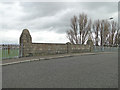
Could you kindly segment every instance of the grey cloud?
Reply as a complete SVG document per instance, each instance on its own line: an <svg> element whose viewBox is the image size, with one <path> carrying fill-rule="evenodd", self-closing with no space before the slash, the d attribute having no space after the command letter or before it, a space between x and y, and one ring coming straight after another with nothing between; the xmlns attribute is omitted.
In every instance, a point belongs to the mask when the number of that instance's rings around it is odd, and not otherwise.
<svg viewBox="0 0 120 90"><path fill-rule="evenodd" d="M61 2L52 3L36 2L30 3L32 2L28 2L26 3L21 3L22 8L23 6L23 10L26 14L27 12L26 16L22 17L21 19L25 21L26 20L28 21L42 17L49 16L50 16L50 17L55 15L55 14L60 12L58 11L64 10L68 8L73 8L78 9L78 10L80 13L85 11L85 10L89 11L88 14L92 15L89 17L95 18L95 16L100 16L101 13L101 19L103 16L103 20L105 15L106 16L105 19L106 17L109 18L113 13L117 12L118 4L113 2L86 2L88 3L84 2L86 3L82 2L76 3L70 2L62 3L64 2L59 3ZM46 27L51 25L51 24L49 25L45 24L47 25L43 25ZM69 17L69 19L71 18L69 14L68 16L65 17ZM65 19L67 22L68 20L68 19L66 20L66 18L62 18ZM54 25L58 23L53 23ZM59 21L57 22L62 22L60 21ZM58 24L59 26L59 23Z"/></svg>
<svg viewBox="0 0 120 90"><path fill-rule="evenodd" d="M49 2L49 3L40 2L36 2L30 3L32 2L29 2L25 3L21 3L22 8L23 6L23 10L26 14L27 12L27 17L24 18L23 16L24 21L25 19L28 20L41 17L46 16L52 16L58 11L64 8L66 6L62 5L65 3L62 4L58 3L53 3Z"/></svg>
<svg viewBox="0 0 120 90"><path fill-rule="evenodd" d="M90 12L93 11L94 11L94 12L96 15L95 11L96 12L102 9L102 11L105 11L107 13L113 13L117 11L118 5L116 2L86 2L88 3L84 2L79 2L77 3L73 2L75 3L71 2L55 2L57 3L53 2L54 3L48 2L50 3L42 2L36 2L30 3L32 2L29 2L25 3L21 3L21 6L23 6L24 13L25 12L27 13L27 17L23 18L26 19L32 19L44 16L51 16L55 14L57 12L63 9L70 8L71 8L81 9L82 7L84 13L84 9L86 9L90 11Z"/></svg>
<svg viewBox="0 0 120 90"><path fill-rule="evenodd" d="M3 28L6 30L21 30L25 28L27 28L31 30L31 32L42 31L42 30L51 31L51 30L57 33L65 33L70 27L70 20L73 15L78 15L80 13L84 12L92 19L107 19L115 13L118 12L118 4L117 2L113 3L115 2L20 2L20 6L22 9L22 11L20 12L24 13L23 15L18 18L17 18L10 22L12 23L7 23L7 22L2 24ZM12 3L2 3L4 4L8 4L12 6L14 4ZM10 18L12 18L9 15L7 16ZM16 12L12 12L10 13L14 13ZM4 15L3 18L5 18ZM8 10L3 10L6 11ZM71 10L72 9L74 10Z"/></svg>
<svg viewBox="0 0 120 90"><path fill-rule="evenodd" d="M74 8L80 12L80 13L86 11L87 9L89 15L88 16L90 15L90 17L94 18L98 16L100 16L100 12L101 14L101 18L105 16L109 17L112 14L116 12L117 12L117 7L118 9L117 5L118 5L117 3L109 2L81 2L77 3L73 2L46 2L48 3L44 2L24 2L20 3L21 8L22 6L23 12L26 14L20 17L21 18L15 19L19 21L20 22L16 23L17 25L4 25L2 26L6 26L7 29L16 27L18 24L19 28L21 24L22 26L25 22L28 25L30 25L34 27L37 26L36 28L43 28L47 27L47 28L54 25L56 26L57 23L57 26L61 26L61 24L62 22L64 26L65 21L67 23L69 23L69 21L74 12L72 13L66 14L66 16L65 16L58 21L53 21L55 22L47 21L52 23L49 23L42 26L39 24L42 24L38 21L37 21L33 23L31 23L34 19L45 17L47 16L48 17L54 16L55 14L61 12L59 11L64 10L68 8ZM39 25L34 25L37 24ZM13 22L14 24L14 21Z"/></svg>

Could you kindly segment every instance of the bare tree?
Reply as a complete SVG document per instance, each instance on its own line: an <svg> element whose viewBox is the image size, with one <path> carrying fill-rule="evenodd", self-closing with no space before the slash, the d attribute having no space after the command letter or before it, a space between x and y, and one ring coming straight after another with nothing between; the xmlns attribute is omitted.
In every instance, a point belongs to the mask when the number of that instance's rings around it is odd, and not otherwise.
<svg viewBox="0 0 120 90"><path fill-rule="evenodd" d="M78 23L77 16L74 16L71 20L71 25L69 26L72 28L67 31L67 36L71 43L74 44L78 44Z"/></svg>
<svg viewBox="0 0 120 90"><path fill-rule="evenodd" d="M95 21L94 20L93 29L93 30L95 34L95 45L98 46L99 38L100 25L100 20L99 19Z"/></svg>
<svg viewBox="0 0 120 90"><path fill-rule="evenodd" d="M111 23L111 28L110 32L111 30L110 35L110 44L113 45L114 43L115 40L116 42L117 38L117 33L118 35L117 30L117 22L113 21ZM115 33L116 33L116 34L115 35Z"/></svg>
<svg viewBox="0 0 120 90"><path fill-rule="evenodd" d="M101 21L100 26L100 37L101 41L100 44L102 47L103 43L103 26L102 22L104 21Z"/></svg>
<svg viewBox="0 0 120 90"><path fill-rule="evenodd" d="M115 38L115 40L114 45L117 46L118 44L118 39L119 41L118 37L118 33L116 33Z"/></svg>
<svg viewBox="0 0 120 90"><path fill-rule="evenodd" d="M89 30L91 33L91 29L92 23L91 19L88 19L87 14L82 13L82 14L79 15L79 17L78 19L75 15L71 20L71 23L70 28L67 32L67 36L71 43L76 44L83 44L87 41Z"/></svg>
<svg viewBox="0 0 120 90"><path fill-rule="evenodd" d="M117 42L120 48L120 29L118 29L118 35L117 33L118 37L117 36L118 41L117 39L118 42Z"/></svg>
<svg viewBox="0 0 120 90"><path fill-rule="evenodd" d="M67 37L72 44L75 44L73 37L74 38L73 32L74 31L70 30L65 33L67 33Z"/></svg>
<svg viewBox="0 0 120 90"><path fill-rule="evenodd" d="M87 14L82 13L82 14L79 15L79 21L78 19L79 25L79 32L80 36L79 34L80 38L80 44L84 44L87 39L86 39L88 35L88 33L91 29L91 24L92 24L91 20L88 20Z"/></svg>
<svg viewBox="0 0 120 90"><path fill-rule="evenodd" d="M107 45L108 45L109 41L109 36L110 24L107 20L105 20L104 25L104 44Z"/></svg>
<svg viewBox="0 0 120 90"><path fill-rule="evenodd" d="M120 29L119 26L116 31L115 38L114 42L115 40L114 45L118 46L116 45L120 45ZM116 25L118 26L118 24Z"/></svg>
<svg viewBox="0 0 120 90"><path fill-rule="evenodd" d="M99 41L100 43L100 45L113 45L113 44L117 45L119 42L118 43L119 39L118 39L120 35L119 34L117 27L117 23L114 21L110 22L112 23L108 22L108 20L95 20L93 24L92 23L91 19L88 19L88 18L87 14L82 13L81 15L80 13L78 19L77 16L73 16L73 18L71 18L70 27L70 29L65 33L67 33L67 37L73 45L74 44L85 44L85 43L88 39L89 34L91 34L90 36L91 36L94 41L95 41L95 45L98 46ZM93 36L95 35L95 38L92 37ZM91 35L93 34L94 32L94 35ZM93 29L93 33L92 31Z"/></svg>
<svg viewBox="0 0 120 90"><path fill-rule="evenodd" d="M109 33L110 23L106 20L102 20L100 26L100 35L101 41L101 45L107 45L109 42Z"/></svg>

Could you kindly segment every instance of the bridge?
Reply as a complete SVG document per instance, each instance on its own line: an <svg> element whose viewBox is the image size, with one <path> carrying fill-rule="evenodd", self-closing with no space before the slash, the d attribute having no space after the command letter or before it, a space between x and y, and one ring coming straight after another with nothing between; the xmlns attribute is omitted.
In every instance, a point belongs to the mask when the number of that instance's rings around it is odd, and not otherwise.
<svg viewBox="0 0 120 90"><path fill-rule="evenodd" d="M22 43L19 48L20 48L20 53L22 50L22 55L23 57L18 58L4 59L2 62L2 87L5 88L111 88L115 89L118 88L118 48L116 47L104 47L104 51L101 51L101 47L92 47L92 49L91 50L91 45L85 46L77 46L69 44L70 43L64 44L47 44L43 51L42 49L41 51L42 44L37 45L38 49L39 47L39 52L35 51L36 44L34 43L29 43L31 46L34 45L32 51L30 48L32 47L27 47L28 44L24 44L23 49L21 49L21 47ZM44 50L48 50L49 48L53 50L51 55L50 52ZM77 52L81 50L82 47L83 52ZM44 54L46 55L40 55L45 51ZM53 46L57 48L58 49L54 49ZM58 52L56 54L56 51L60 51ZM18 50L18 45L17 48ZM72 48L75 47L77 48ZM27 50L29 51L24 51ZM34 51L36 52L32 52L33 51Z"/></svg>

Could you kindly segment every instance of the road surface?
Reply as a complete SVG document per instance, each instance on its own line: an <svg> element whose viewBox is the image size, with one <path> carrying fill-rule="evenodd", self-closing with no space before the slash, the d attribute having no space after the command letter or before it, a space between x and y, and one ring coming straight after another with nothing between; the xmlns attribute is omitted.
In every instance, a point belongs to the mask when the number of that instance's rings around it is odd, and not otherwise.
<svg viewBox="0 0 120 90"><path fill-rule="evenodd" d="M3 88L117 88L118 86L118 55L117 53L114 53L110 54L103 54L91 55L77 56L73 57L69 57L54 59L39 61L29 62L17 64L10 65L4 66L2 68L2 80L3 78L2 83Z"/></svg>

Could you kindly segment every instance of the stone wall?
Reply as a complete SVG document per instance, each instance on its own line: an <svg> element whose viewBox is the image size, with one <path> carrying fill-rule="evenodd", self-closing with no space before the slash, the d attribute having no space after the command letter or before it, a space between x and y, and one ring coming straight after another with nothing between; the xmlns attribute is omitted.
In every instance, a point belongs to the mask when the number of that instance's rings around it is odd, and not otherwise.
<svg viewBox="0 0 120 90"><path fill-rule="evenodd" d="M20 55L21 57L32 56L48 55L53 54L58 54L73 53L79 53L86 52L90 52L90 45L78 45L80 44L76 45L76 44L74 45L70 43L63 44L59 43L32 43L32 38L28 30L26 29L24 29L20 37L20 48L19 52L20 50Z"/></svg>
<svg viewBox="0 0 120 90"><path fill-rule="evenodd" d="M67 45L65 44L61 44L47 43L32 43L31 52L30 50L31 55L35 56L40 55L53 54L62 54L67 53Z"/></svg>
<svg viewBox="0 0 120 90"><path fill-rule="evenodd" d="M90 46L88 45L82 45L76 44L78 45L74 44L71 44L71 53L77 53L90 52Z"/></svg>

